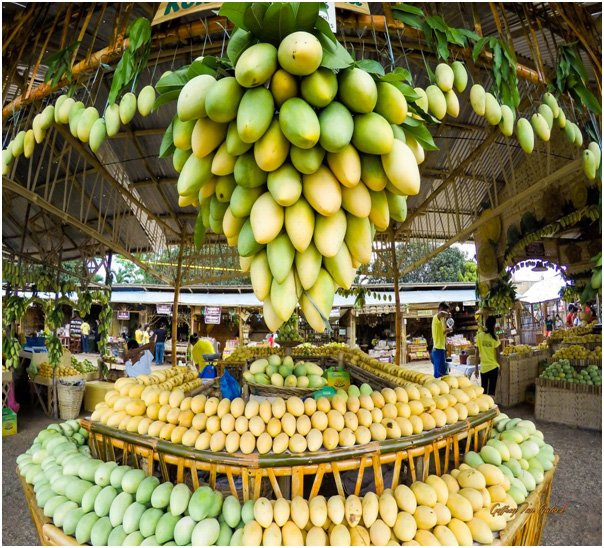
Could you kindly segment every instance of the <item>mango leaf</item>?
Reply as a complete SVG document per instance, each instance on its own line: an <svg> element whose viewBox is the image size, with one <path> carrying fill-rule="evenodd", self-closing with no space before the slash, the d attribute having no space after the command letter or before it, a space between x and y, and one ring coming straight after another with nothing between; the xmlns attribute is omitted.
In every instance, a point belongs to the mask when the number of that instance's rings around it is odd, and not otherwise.
<svg viewBox="0 0 604 548"><path fill-rule="evenodd" d="M472 58L475 63L483 50L485 46L489 41L489 37L484 37L479 40L476 43L473 48L472 53Z"/></svg>
<svg viewBox="0 0 604 548"><path fill-rule="evenodd" d="M457 28L456 31L460 34L468 39L473 42L477 42L480 38L480 36L476 33L470 30L462 28Z"/></svg>
<svg viewBox="0 0 604 548"><path fill-rule="evenodd" d="M180 95L181 89L177 89L169 91L163 93L156 98L153 109L154 111L160 107L173 101L176 101Z"/></svg>
<svg viewBox="0 0 604 548"><path fill-rule="evenodd" d="M292 6L288 3L284 3L273 2L268 8L264 17L263 24L263 37L270 42L277 44L286 36L296 30L296 20Z"/></svg>
<svg viewBox="0 0 604 548"><path fill-rule="evenodd" d="M297 11L294 7L295 19L295 30L312 31L312 30L319 15L321 4L320 2L299 2L291 4L293 6L297 5Z"/></svg>
<svg viewBox="0 0 604 548"><path fill-rule="evenodd" d="M400 90L403 94L408 102L413 102L417 101L420 97L415 91L414 88L407 84L402 82L389 82Z"/></svg>
<svg viewBox="0 0 604 548"><path fill-rule="evenodd" d="M402 125L406 133L410 133L422 147L423 149L428 151L439 150L435 143L431 134L427 128L423 124L413 125L409 124L410 117L408 117Z"/></svg>
<svg viewBox="0 0 604 548"><path fill-rule="evenodd" d="M321 66L333 70L337 70L344 69L350 66L355 62L346 49L338 42L334 43L326 36L322 33L318 33L317 37L321 43L323 50L323 56Z"/></svg>
<svg viewBox="0 0 604 548"><path fill-rule="evenodd" d="M436 29L434 33L437 41L437 52L439 57L444 60L447 61L449 57L449 52L447 35L443 32L437 29Z"/></svg>
<svg viewBox="0 0 604 548"><path fill-rule="evenodd" d="M396 67L393 71L387 74L383 75L380 79L380 81L392 83L397 82L406 82L411 83L411 75L408 70L401 67Z"/></svg>
<svg viewBox="0 0 604 548"><path fill-rule="evenodd" d="M602 113L601 105L592 93L583 85L579 84L574 86L571 90L575 91L579 98L581 103L588 109L600 116Z"/></svg>
<svg viewBox="0 0 604 548"><path fill-rule="evenodd" d="M130 26L128 32L128 40L129 38L128 48L134 52L150 41L151 37L151 26L149 20L144 17L138 17Z"/></svg>
<svg viewBox="0 0 604 548"><path fill-rule="evenodd" d="M316 30L325 35L330 41L335 43L338 42L328 22L322 16L318 16L315 22L315 26Z"/></svg>
<svg viewBox="0 0 604 548"><path fill-rule="evenodd" d="M264 17L268 9L269 3L253 2L246 10L244 14L244 24L250 32L256 36L262 36L264 26L263 23Z"/></svg>
<svg viewBox="0 0 604 548"><path fill-rule="evenodd" d="M457 29L449 27L446 31L446 36L449 43L455 44L465 48L467 41L465 36Z"/></svg>
<svg viewBox="0 0 604 548"><path fill-rule="evenodd" d="M228 18L237 28L248 31L248 29L244 21L244 15L251 3L249 2L224 2L217 14Z"/></svg>
<svg viewBox="0 0 604 548"><path fill-rule="evenodd" d="M428 25L433 29L438 30L444 33L446 33L449 27L440 16L428 16L425 20Z"/></svg>
<svg viewBox="0 0 604 548"><path fill-rule="evenodd" d="M216 57L212 56L206 56L201 60L196 60L192 62L189 66L187 70L187 81L195 77L203 74L207 74L215 76L218 66L218 61Z"/></svg>
<svg viewBox="0 0 604 548"><path fill-rule="evenodd" d="M364 59L359 61L355 62L355 66L356 66L371 74L382 76L384 76L385 72L383 66L377 61L369 59Z"/></svg>
<svg viewBox="0 0 604 548"><path fill-rule="evenodd" d="M174 119L173 119L167 129L162 139L160 147L159 157L162 158L172 156L175 150L175 146L173 142L173 129Z"/></svg>
<svg viewBox="0 0 604 548"><path fill-rule="evenodd" d="M241 28L237 28L232 34L227 45L227 56L233 65L234 66L242 53L254 43L254 37L250 32Z"/></svg>
<svg viewBox="0 0 604 548"><path fill-rule="evenodd" d="M420 30L424 19L424 14L422 10L414 6L406 4L398 4L392 7L393 15L395 19L409 26Z"/></svg>
<svg viewBox="0 0 604 548"><path fill-rule="evenodd" d="M175 90L180 90L188 82L187 73L187 67L186 67L170 73L162 77L155 86L157 93L161 94Z"/></svg>

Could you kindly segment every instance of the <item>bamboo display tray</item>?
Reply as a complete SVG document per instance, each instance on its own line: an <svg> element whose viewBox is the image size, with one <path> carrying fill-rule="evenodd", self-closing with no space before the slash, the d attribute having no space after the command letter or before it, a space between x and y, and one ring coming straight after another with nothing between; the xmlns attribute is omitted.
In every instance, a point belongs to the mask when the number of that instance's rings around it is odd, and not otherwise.
<svg viewBox="0 0 604 548"><path fill-rule="evenodd" d="M541 545L541 539L547 520L551 493L553 480L559 460L556 455L553 468L545 474L544 480L529 496L519 508L515 518L511 520L500 534L499 538L494 540L493 545L526 546L536 546Z"/></svg>
<svg viewBox="0 0 604 548"><path fill-rule="evenodd" d="M380 495L386 487L383 468L387 467L392 474L390 487L394 488L404 480L414 481L419 478L423 479L430 473L442 474L460 464L462 455L469 450L479 450L488 438L494 417L499 413L495 408L464 421L410 437L371 443L365 445L311 453L268 455L202 451L150 437L121 431L95 422L82 421L83 426L90 431L90 446L94 457L105 461L114 460L140 467L151 475L157 466L164 481L185 482L195 489L200 485L198 472L208 472L210 486L216 488L217 476L226 476L231 494L247 500L263 496L274 497L317 496L325 478L332 476L339 494L346 495L341 474L345 472L353 472L356 478L353 492L359 495L366 469L373 472L376 492ZM264 482L273 493L263 491Z"/></svg>
<svg viewBox="0 0 604 548"><path fill-rule="evenodd" d="M351 381L355 381L360 384L365 383L369 384L374 390L381 390L384 388L394 388L398 385L388 380L382 378L358 366L352 364L346 363L345 367L350 373L351 377ZM405 381L401 380L401 384Z"/></svg>
<svg viewBox="0 0 604 548"><path fill-rule="evenodd" d="M498 546L504 545L523 546L540 545L543 532L547 520L548 512L538 511L543 508L549 508L549 504L553 480L559 459L556 457L553 468L545 474L544 480L519 508L516 517L508 523L506 529L500 532L499 536L492 544ZM17 467L17 473L19 477L30 512L40 540L40 545L49 546L75 546L79 545L73 537L67 535L44 516L42 509L37 506L34 493L32 488L20 475Z"/></svg>
<svg viewBox="0 0 604 548"><path fill-rule="evenodd" d="M535 417L540 420L602 431L602 387L557 381L539 378L536 382L535 409Z"/></svg>
<svg viewBox="0 0 604 548"><path fill-rule="evenodd" d="M277 386L252 383L247 383L250 394L266 397L280 397L284 398L296 396L301 398L312 395L312 393L320 389L320 388L281 387Z"/></svg>

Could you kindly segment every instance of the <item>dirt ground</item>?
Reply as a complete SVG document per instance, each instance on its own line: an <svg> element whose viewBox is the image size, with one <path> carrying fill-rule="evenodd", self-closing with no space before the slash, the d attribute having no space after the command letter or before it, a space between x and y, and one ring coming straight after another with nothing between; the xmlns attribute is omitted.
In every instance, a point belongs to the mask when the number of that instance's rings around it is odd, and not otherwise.
<svg viewBox="0 0 604 548"><path fill-rule="evenodd" d="M538 422L538 428L542 430L547 441L552 444L560 458L559 468L555 477L550 505L564 509L563 513L551 514L548 518L542 541L542 545L602 545L602 440L601 433L562 426L551 423ZM18 435L3 438L2 449L2 537L1 542L3 546L30 546L40 544L15 471L15 458L30 446L37 433L53 421L42 415L41 411L30 412L26 410L19 413ZM512 416L534 419L531 406L527 405L501 410Z"/></svg>

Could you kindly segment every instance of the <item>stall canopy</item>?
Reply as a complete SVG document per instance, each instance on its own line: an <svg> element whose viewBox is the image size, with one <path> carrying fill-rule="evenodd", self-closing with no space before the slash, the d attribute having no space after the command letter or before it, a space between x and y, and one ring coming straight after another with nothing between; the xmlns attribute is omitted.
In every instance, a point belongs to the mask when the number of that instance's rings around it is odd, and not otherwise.
<svg viewBox="0 0 604 548"><path fill-rule="evenodd" d="M180 305L191 306L213 306L236 307L263 307L261 303L250 290L246 293L194 293L180 292L178 301ZM476 303L475 289L444 289L434 290L400 291L401 305L436 304L443 301L452 302ZM171 304L174 300L174 291L113 291L111 298L112 304L141 304L145 305L164 304ZM375 306L394 303L394 292L381 291L366 297L366 306ZM334 307L348 308L354 306L355 298L336 295L334 302Z"/></svg>
<svg viewBox="0 0 604 548"><path fill-rule="evenodd" d="M567 284L560 275L555 276L538 282L533 285L522 295L519 298L520 301L532 304L560 299L559 290Z"/></svg>

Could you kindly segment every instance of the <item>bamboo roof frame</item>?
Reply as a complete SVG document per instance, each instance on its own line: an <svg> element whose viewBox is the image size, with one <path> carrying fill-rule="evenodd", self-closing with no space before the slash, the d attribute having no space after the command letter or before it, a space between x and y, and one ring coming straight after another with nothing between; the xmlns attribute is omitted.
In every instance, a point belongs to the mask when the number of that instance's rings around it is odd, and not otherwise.
<svg viewBox="0 0 604 548"><path fill-rule="evenodd" d="M126 128L117 137L133 144L143 162L147 178L133 181L126 187L117 181L95 155L73 138L65 128L58 127L53 138L49 157L54 158L56 154L65 171L64 177L57 171L54 178L47 176L45 184L38 186L37 176L29 171L25 190L16 186L22 184L9 177L4 179L3 190L27 199L28 217L32 206L40 207L36 215L48 213L69 226L85 232L89 237L126 256L149 250L148 246L138 244L121 230L121 224L137 216L136 211L142 212L168 236L168 245L190 242L192 213L175 212L162 188L175 182L174 177L160 176L144 155L141 139L152 138L162 130L158 128ZM477 188L481 180L491 201L506 181L493 181L477 172L474 164L498 137L494 130L485 137L477 136L478 145L448 168L425 167L421 176L432 182L430 190L412 204L406 221L392 227L395 241L407 241L411 238L422 238L434 248L441 249L453 242L454 233L472 235L468 229L478 212L477 199L484 200ZM383 4L384 14L338 16L339 32L351 31L346 38L350 43L360 43L364 40L380 40L381 46L394 35L400 40L392 49L417 61L430 55L420 32L394 20L388 4ZM150 64L161 59L176 59L189 51L197 51L199 36L222 37L231 28L225 18L214 16L166 27L153 33ZM136 9L128 3L115 10L110 41L104 48L86 53L71 69L75 79L85 78L118 61L127 43L123 33L129 16ZM590 35L587 12L581 8L552 3L548 8L544 3L529 16L552 23L552 11L561 14L555 25L565 37L576 36L591 58L599 47L584 37ZM53 31L60 32L60 45L66 44L68 30L75 20L81 38L92 28L96 39L102 19L110 10L105 3L96 12L91 7L73 8L56 14L52 27L39 45L48 45ZM28 105L35 105L66 84L64 79L53 87L48 84L35 85L35 76L42 60L41 47L24 93L3 106L3 119L24 122L23 113L31 120L34 112ZM502 25L512 14L507 5L490 3L492 20L473 9L473 21L477 31L496 23L498 31L505 35ZM520 62L517 67L519 78L527 82L528 104L533 90L541 91L545 83L545 71L541 62L536 61L532 67ZM96 175L94 185L114 190L115 211L101 211L92 196L89 183L83 180L89 175ZM156 188L163 204L160 210L153 210L135 196L132 189ZM3 50L9 49L32 23L23 12L3 44ZM62 210L61 206L68 201L68 183L82 194L80 215L75 216ZM486 130L479 124L453 121L444 125L479 134ZM81 156L85 164L78 174L66 169L72 154ZM477 75L492 63L492 56L485 51L472 71ZM474 197L461 189L458 181L470 181L475 178ZM455 207L443 208L438 196L447 196L450 192L454 197ZM468 60L472 52L453 46L454 55ZM166 275L142 263L144 269L167 282ZM131 210L116 207L120 196L132 206ZM222 44L217 40L204 51L220 51ZM7 236L6 247L24 253L10 242L18 236ZM151 15L154 5L140 3L139 8ZM27 218L23 225L8 217L10 222L26 233ZM601 81L601 68L595 59L596 84ZM580 14L573 25L568 25L567 20L572 13ZM431 218L429 225L420 231L418 221ZM64 185L63 196L57 191L62 177ZM72 237L70 253L79 247ZM95 211L95 216L84 215L85 211ZM63 148L56 148L59 140L63 141ZM511 177L513 181L513 165L510 159ZM536 32L546 33L541 26Z"/></svg>

